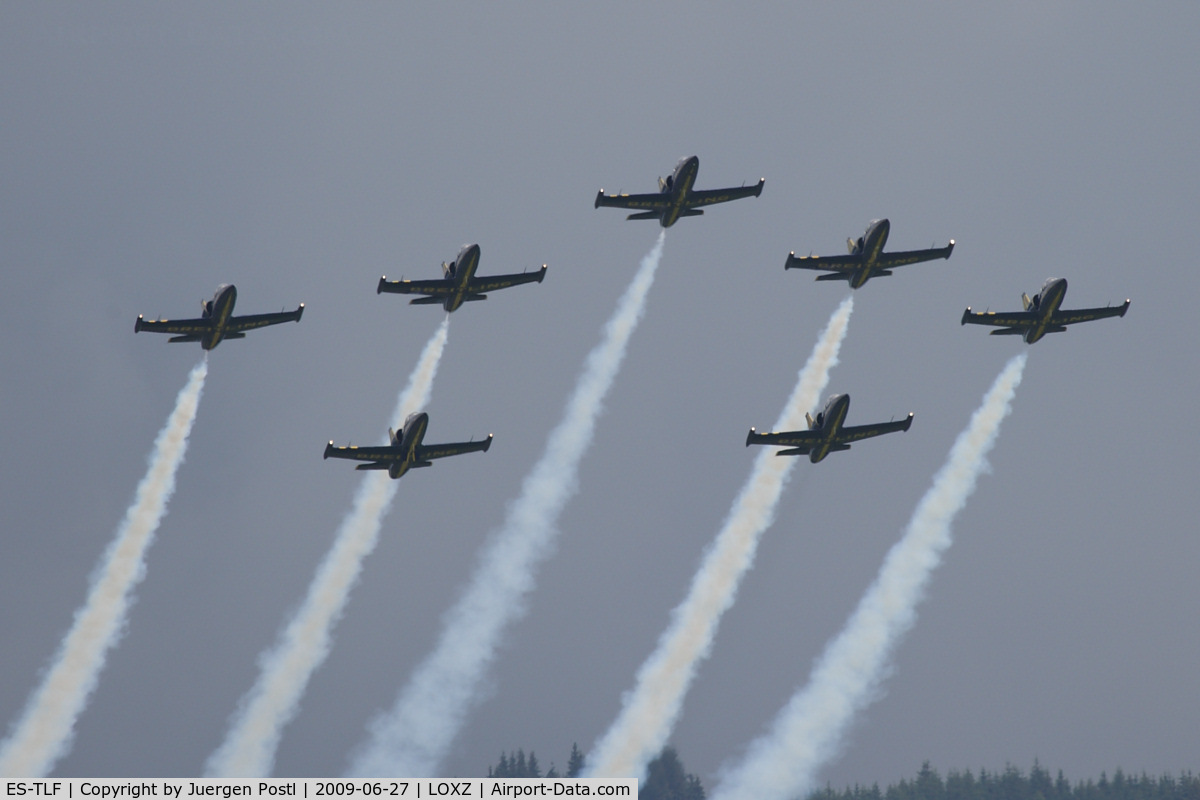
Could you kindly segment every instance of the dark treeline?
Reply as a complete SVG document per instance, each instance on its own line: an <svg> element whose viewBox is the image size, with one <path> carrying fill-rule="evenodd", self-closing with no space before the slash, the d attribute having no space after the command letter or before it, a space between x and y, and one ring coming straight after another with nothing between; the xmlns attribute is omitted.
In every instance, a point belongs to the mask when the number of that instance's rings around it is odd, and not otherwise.
<svg viewBox="0 0 1200 800"><path fill-rule="evenodd" d="M639 784L639 800L705 800L705 793L698 777L686 772L675 750L668 746L661 754L648 765L646 777ZM560 774L553 764L545 774L541 773L536 756L531 750L528 756L520 748L513 756L502 752L497 764L488 768L488 778L541 778L578 777L583 771L585 760L577 745L573 745L568 761L565 774Z"/></svg>
<svg viewBox="0 0 1200 800"><path fill-rule="evenodd" d="M977 775L969 771L949 771L944 778L926 762L914 780L902 780L881 790L877 784L870 787L857 786L837 792L830 787L810 794L805 800L1200 800L1200 777L1186 771L1178 777L1167 775L1155 778L1145 775L1128 775L1118 768L1111 777L1102 772L1099 779L1070 783L1059 770L1055 777L1036 762L1027 775L1011 765L1001 772L990 772L981 768Z"/></svg>
<svg viewBox="0 0 1200 800"><path fill-rule="evenodd" d="M1102 772L1098 780L1089 779L1072 783L1065 778L1061 770L1054 776L1036 761L1028 774L1011 765L1000 771L949 771L944 778L926 761L914 779L904 779L881 790L877 783L867 788L859 785L839 791L829 787L809 794L804 800L1200 800L1200 777L1188 771L1175 776L1128 775L1118 768L1110 775ZM647 767L647 774L640 784L639 797L643 800L705 800L705 791L698 777L687 772L673 747L668 747ZM518 750L512 755L501 753L498 765L488 768L488 778L537 778L578 777L583 771L586 759L577 746L573 744L565 772L558 772L553 765L543 774L535 754Z"/></svg>

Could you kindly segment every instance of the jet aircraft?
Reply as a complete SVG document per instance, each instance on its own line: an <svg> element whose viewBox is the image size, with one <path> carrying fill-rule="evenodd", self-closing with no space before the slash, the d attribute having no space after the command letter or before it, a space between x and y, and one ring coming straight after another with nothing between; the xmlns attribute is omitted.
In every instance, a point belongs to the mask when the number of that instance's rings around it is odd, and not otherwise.
<svg viewBox="0 0 1200 800"><path fill-rule="evenodd" d="M706 206L751 196L760 196L765 181L763 177L756 185L714 190L696 190L692 188L698 171L699 161L697 155L681 159L672 175L665 179L659 178L660 191L656 194L629 194L605 195L603 189L599 190L595 200L595 207L608 206L633 209L648 209L639 213L629 214L628 220L658 219L663 228L670 228L680 217L703 215L703 210L698 206Z"/></svg>
<svg viewBox="0 0 1200 800"><path fill-rule="evenodd" d="M955 244L953 238L945 248L933 248L925 250L882 252L890 231L890 221L885 218L871 221L863 237L847 239L849 254L844 256L817 256L797 257L794 251L790 253L785 263L785 269L795 268L825 271L830 273L817 276L816 281L846 280L852 289L860 288L872 277L891 275L894 267L942 258L949 259Z"/></svg>
<svg viewBox="0 0 1200 800"><path fill-rule="evenodd" d="M390 445L335 447L331 439L324 450L324 458L334 457L368 462L357 466L356 470L388 470L389 476L394 479L402 477L409 469L433 466L431 460L476 451L488 451L493 437L490 433L486 439L479 441L426 445L422 443L426 432L429 418L427 412L416 412L408 416L400 432L388 429Z"/></svg>
<svg viewBox="0 0 1200 800"><path fill-rule="evenodd" d="M851 449L849 443L897 431L908 431L914 416L911 412L904 420L870 425L843 426L850 402L849 394L836 394L829 398L823 411L814 419L806 412L809 430L792 432L758 433L752 426L747 437L746 444L782 445L790 448L776 452L776 456L809 455L811 463L818 463L831 452Z"/></svg>
<svg viewBox="0 0 1200 800"><path fill-rule="evenodd" d="M1043 285L1040 292L1032 298L1022 293L1023 311L1015 312L993 312L973 313L968 306L961 319L961 324L974 324L1001 326L998 330L991 331L991 335L1021 335L1028 344L1035 343L1048 333L1067 331L1066 325L1108 317L1124 316L1130 304L1129 298L1120 306L1063 311L1059 309L1067 289L1067 280L1063 278L1049 278Z"/></svg>
<svg viewBox="0 0 1200 800"><path fill-rule="evenodd" d="M544 263L539 271L479 278L474 277L479 263L480 249L476 243L463 247L454 261L442 264L444 279L387 281L386 276L381 277L377 287L377 293L421 294L425 296L412 299L409 304L442 304L447 312L455 312L464 302L488 299L484 293L524 283L543 282L547 267Z"/></svg>
<svg viewBox="0 0 1200 800"><path fill-rule="evenodd" d="M205 351L215 348L223 339L240 339L245 337L245 331L270 325L300 320L305 307L302 302L295 311L237 316L232 314L237 294L235 285L222 283L217 289L213 299L202 302L202 316L197 319L171 320L167 319L146 320L140 314L135 324L135 332L144 331L177 334L167 341L172 342L199 342Z"/></svg>

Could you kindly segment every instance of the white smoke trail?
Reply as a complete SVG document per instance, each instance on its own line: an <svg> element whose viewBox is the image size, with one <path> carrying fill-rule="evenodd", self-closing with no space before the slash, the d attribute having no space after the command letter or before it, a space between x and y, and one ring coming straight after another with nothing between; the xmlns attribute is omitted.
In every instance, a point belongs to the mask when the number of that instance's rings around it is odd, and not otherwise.
<svg viewBox="0 0 1200 800"><path fill-rule="evenodd" d="M604 330L603 337L590 354L560 423L550 434L543 456L526 478L520 496L509 507L504 524L486 543L467 591L446 615L441 639L432 654L419 666L390 712L372 721L369 740L348 771L353 776L432 776L462 724L484 672L492 660L503 629L525 612L524 598L533 588L537 566L548 556L557 531L556 522L564 506L577 489L577 468L593 437L596 420L623 359L628 341L643 314L645 300L662 255L665 230L647 255Z"/></svg>
<svg viewBox="0 0 1200 800"><path fill-rule="evenodd" d="M796 693L776 718L770 732L753 743L741 763L725 774L713 797L717 800L752 797L765 800L805 796L812 790L815 771L835 754L852 717L876 697L894 647L916 621L915 607L923 597L925 586L951 540L951 523L974 489L1019 384L1026 359L1024 354L1014 357L1001 372L951 450L947 460L916 509L901 540L890 550L877 576L840 634L829 644L815 666L807 687Z"/></svg>
<svg viewBox="0 0 1200 800"><path fill-rule="evenodd" d="M295 715L309 679L329 653L332 627L339 621L364 560L376 546L383 517L390 508L398 482L391 479L386 471L373 471L364 476L352 508L339 527L332 548L318 568L305 599L280 634L274 647L259 657L260 673L257 683L242 697L225 740L209 758L206 767L208 777L262 777L270 775L283 728ZM436 371L448 337L449 314L425 346L391 417L400 425L408 415L427 405Z"/></svg>
<svg viewBox="0 0 1200 800"><path fill-rule="evenodd" d="M788 457L776 457L774 449L763 449L757 456L752 473L734 503L723 527L710 547L684 601L672 613L672 621L639 671L634 689L625 694L618 717L594 747L585 776L606 778L643 777L649 761L661 751L679 715L684 696L696 673L699 662L709 655L721 616L733 603L741 579L752 564L761 534L771 523L786 480L796 460ZM815 406L827 382L830 369L835 365L853 306L852 296L846 298L835 311L820 336L773 430L793 430L804 426L804 414Z"/></svg>
<svg viewBox="0 0 1200 800"><path fill-rule="evenodd" d="M71 746L74 724L95 687L108 652L122 634L133 590L145 575L145 556L175 488L175 474L183 459L207 372L207 357L192 370L163 429L158 433L145 475L136 490L135 497L95 573L86 602L76 613L74 622L38 688L32 696L9 738L0 747L0 774L7 778L43 778Z"/></svg>

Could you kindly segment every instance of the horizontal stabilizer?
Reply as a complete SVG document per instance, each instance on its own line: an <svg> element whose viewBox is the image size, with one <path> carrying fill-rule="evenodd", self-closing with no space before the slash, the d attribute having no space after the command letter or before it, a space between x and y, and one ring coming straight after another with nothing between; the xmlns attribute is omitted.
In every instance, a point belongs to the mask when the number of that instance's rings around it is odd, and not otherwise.
<svg viewBox="0 0 1200 800"><path fill-rule="evenodd" d="M818 275L815 279L817 281L836 281L840 280L849 282L851 274L847 272L833 272L835 273L830 273Z"/></svg>
<svg viewBox="0 0 1200 800"><path fill-rule="evenodd" d="M777 451L774 455L781 456L792 456L805 455L809 454L810 450L809 448L799 448L794 448Z"/></svg>
<svg viewBox="0 0 1200 800"><path fill-rule="evenodd" d="M245 338L246 334L243 332L233 332L229 333L226 333L222 338L226 340L239 339Z"/></svg>
<svg viewBox="0 0 1200 800"><path fill-rule="evenodd" d="M433 466L433 462L429 461L420 461L412 464L412 468L429 467Z"/></svg>
<svg viewBox="0 0 1200 800"><path fill-rule="evenodd" d="M656 220L661 218L661 213L654 211L649 211L645 212L641 212L628 215L626 220Z"/></svg>
<svg viewBox="0 0 1200 800"><path fill-rule="evenodd" d="M1067 331L1067 326L1051 326L1046 328L1046 333L1063 332Z"/></svg>
<svg viewBox="0 0 1200 800"><path fill-rule="evenodd" d="M1025 332L1023 329L1013 328L1003 328L991 331L990 335L1021 335Z"/></svg>
<svg viewBox="0 0 1200 800"><path fill-rule="evenodd" d="M443 304L444 300L436 296L425 296L410 300L410 304Z"/></svg>
<svg viewBox="0 0 1200 800"><path fill-rule="evenodd" d="M691 216L698 216L704 214L704 210L700 209L686 209L680 213L680 217Z"/></svg>
<svg viewBox="0 0 1200 800"><path fill-rule="evenodd" d="M372 463L363 464L356 466L356 470L387 470L390 465L386 462L370 462Z"/></svg>
<svg viewBox="0 0 1200 800"><path fill-rule="evenodd" d="M191 334L183 335L172 337L167 341L171 343L182 342L199 342L203 338L199 335ZM225 338L233 338L228 336Z"/></svg>
<svg viewBox="0 0 1200 800"><path fill-rule="evenodd" d="M465 296L465 301L472 301L487 300L487 295L485 294L473 293Z"/></svg>

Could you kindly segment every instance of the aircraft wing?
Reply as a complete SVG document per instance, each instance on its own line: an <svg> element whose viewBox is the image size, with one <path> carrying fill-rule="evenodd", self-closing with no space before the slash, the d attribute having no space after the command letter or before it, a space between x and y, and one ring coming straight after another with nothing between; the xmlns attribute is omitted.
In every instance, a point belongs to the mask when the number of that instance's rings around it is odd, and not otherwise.
<svg viewBox="0 0 1200 800"><path fill-rule="evenodd" d="M477 441L428 445L420 445L416 448L415 457L416 461L424 461L478 451L488 451L493 437L490 433L487 438Z"/></svg>
<svg viewBox="0 0 1200 800"><path fill-rule="evenodd" d="M397 460L401 457L399 448L392 446L357 446L335 447L331 441L327 445L324 452L324 458L332 457L353 460L375 462L391 462Z"/></svg>
<svg viewBox="0 0 1200 800"><path fill-rule="evenodd" d="M960 324L976 324L1011 328L1019 330L1024 330L1036 326L1040 319L1039 315L1035 312L1028 311L1008 312L974 312L968 307L964 312Z"/></svg>
<svg viewBox="0 0 1200 800"><path fill-rule="evenodd" d="M595 207L607 206L636 209L644 209L658 211L664 210L671 204L671 195L662 193L605 195L601 189L596 196Z"/></svg>
<svg viewBox="0 0 1200 800"><path fill-rule="evenodd" d="M785 269L795 268L848 273L858 269L862 264L862 255L808 256L796 256L792 252L785 263Z"/></svg>
<svg viewBox="0 0 1200 800"><path fill-rule="evenodd" d="M713 190L693 190L688 193L685 205L691 208L706 206L752 196L759 197L766 179L761 179L756 185Z"/></svg>
<svg viewBox="0 0 1200 800"><path fill-rule="evenodd" d="M767 433L758 433L752 428L747 437L746 445L756 444L785 446L795 448L794 454L807 454L824 439L820 432L806 430L802 431Z"/></svg>
<svg viewBox="0 0 1200 800"><path fill-rule="evenodd" d="M472 278L467 290L472 293L483 293L521 284L535 282L542 282L546 272L546 265L543 265L538 271L504 275L498 275L481 278Z"/></svg>
<svg viewBox="0 0 1200 800"><path fill-rule="evenodd" d="M877 269L889 269L899 266L950 257L954 247L954 243L952 240L946 248L935 248L920 250L883 252L878 255L875 263Z"/></svg>
<svg viewBox="0 0 1200 800"><path fill-rule="evenodd" d="M176 334L189 337L188 341L199 341L201 337L211 331L212 327L211 321L207 318L176 320L161 319L157 320L146 320L139 316L135 324L135 332L142 331Z"/></svg>
<svg viewBox="0 0 1200 800"><path fill-rule="evenodd" d="M1061 326L1092 320L1116 316L1124 316L1131 302L1127 299L1121 306L1110 306L1102 308L1080 309L1065 311L1056 311L1052 317L1051 324Z"/></svg>
<svg viewBox="0 0 1200 800"><path fill-rule="evenodd" d="M381 277L377 289L377 293L386 292L404 294L419 294L444 297L452 294L457 289L454 281L450 279L409 280L389 281Z"/></svg>
<svg viewBox="0 0 1200 800"><path fill-rule="evenodd" d="M304 303L300 305L295 311L237 316L231 317L226 324L226 328L231 334L281 323L300 320L304 310ZM237 338L227 335L226 338Z"/></svg>
<svg viewBox="0 0 1200 800"><path fill-rule="evenodd" d="M911 425L913 417L911 413L903 420L869 425L851 426L842 426L832 440L837 444L846 444L897 431L907 431Z"/></svg>

